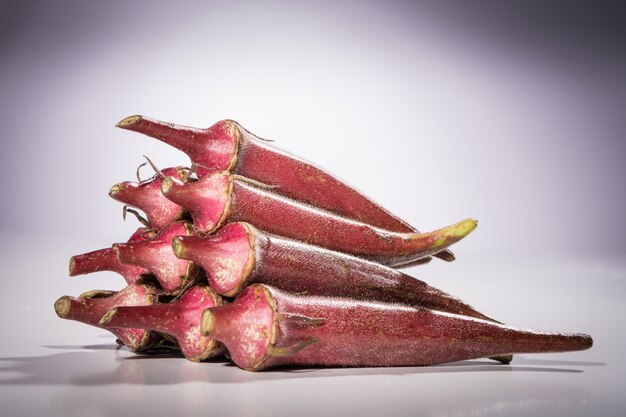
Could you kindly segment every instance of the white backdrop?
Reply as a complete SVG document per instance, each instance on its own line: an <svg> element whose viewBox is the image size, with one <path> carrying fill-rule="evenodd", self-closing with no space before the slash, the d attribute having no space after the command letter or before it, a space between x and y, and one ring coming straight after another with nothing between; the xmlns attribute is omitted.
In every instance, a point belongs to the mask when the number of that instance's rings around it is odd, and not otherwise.
<svg viewBox="0 0 626 417"><path fill-rule="evenodd" d="M1 233L42 233L75 241L79 239L123 240L136 225L121 223L119 206L105 195L112 183L132 178L145 153L161 166L188 164L185 156L155 141L113 128L118 119L137 113L182 124L205 127L225 117L237 120L257 135L276 140L277 145L329 169L420 229L431 229L471 216L480 220L479 230L457 250L534 255L600 252L623 255L626 249L624 135L624 64L617 39L591 11L534 11L528 6L497 6L481 1L473 8L426 2L192 2L155 6L150 2L34 2L7 10L0 78L2 97L2 168L5 180L15 184L4 198L4 216L0 217ZM587 17L587 27L569 27L568 15Z"/></svg>

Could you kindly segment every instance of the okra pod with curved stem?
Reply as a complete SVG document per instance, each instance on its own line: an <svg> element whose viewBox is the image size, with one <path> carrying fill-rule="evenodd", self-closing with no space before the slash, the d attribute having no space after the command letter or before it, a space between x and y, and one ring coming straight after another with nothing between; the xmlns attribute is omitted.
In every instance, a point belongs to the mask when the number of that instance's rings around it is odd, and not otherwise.
<svg viewBox="0 0 626 417"><path fill-rule="evenodd" d="M346 254L267 233L247 223L229 223L210 236L181 236L173 239L173 250L177 257L192 261L206 272L208 283L218 294L229 297L237 296L246 286L256 283L267 284L288 292L327 296L345 297L373 301L394 302L494 321L462 301L421 281L389 267Z"/></svg>
<svg viewBox="0 0 626 417"><path fill-rule="evenodd" d="M131 284L120 292L95 290L87 292L77 297L63 296L56 301L54 307L58 316L65 319L77 321L94 326L99 327L100 318L108 311L119 306L141 306L153 304L161 291L151 285L143 284ZM141 351L153 347L155 343L161 339L158 335L153 332L134 327L136 328L114 329L109 329L124 345L135 351Z"/></svg>
<svg viewBox="0 0 626 417"><path fill-rule="evenodd" d="M232 120L223 120L206 129L201 129L167 123L141 116L136 115L125 118L116 125L121 128L141 133L162 141L186 153L194 163L198 164L197 171L200 176L219 171L228 171L271 185L281 194L333 212L346 217L384 229L404 233L419 233L416 229L349 185L317 166L273 146L266 140L257 137ZM435 255L449 261L454 259L453 253L443 250Z"/></svg>
<svg viewBox="0 0 626 417"><path fill-rule="evenodd" d="M183 289L188 283L196 280L200 271L192 262L180 259L175 256L172 249L172 238L192 234L192 229L190 223L180 221L171 224L161 230L152 238L144 241L114 244L113 249L121 264L139 266L146 269L152 273L163 289L169 293L175 293Z"/></svg>
<svg viewBox="0 0 626 417"><path fill-rule="evenodd" d="M241 368L254 371L281 365L314 366L420 366L508 354L560 352L588 349L592 344L591 336L581 334L547 333L515 328L479 319L426 309L375 302L366 302L340 298L290 294L265 285L255 284L246 288L233 303L205 310L202 315L202 333L224 343L233 361Z"/></svg>
<svg viewBox="0 0 626 417"><path fill-rule="evenodd" d="M221 298L206 285L196 285L184 294L181 298L168 303L145 306L127 307L120 306L113 309L100 316L99 321L100 326L113 331L128 328L139 328L168 334L176 340L181 351L186 358L193 361L200 361L217 355L223 352L223 346L211 338L201 334L200 323L203 310L207 308L221 305Z"/></svg>
<svg viewBox="0 0 626 417"><path fill-rule="evenodd" d="M165 196L188 210L193 220L194 227L203 232L212 232L227 222L244 221L252 224L261 229L271 233L362 257L391 266L399 266L421 259L438 252L461 239L476 228L476 220L468 219L448 227L428 233L398 233L378 228L371 225L355 221L277 194L257 183L252 183L248 179L224 173L216 173L200 178L197 182L184 183L171 177L164 178L162 185L162 191Z"/></svg>

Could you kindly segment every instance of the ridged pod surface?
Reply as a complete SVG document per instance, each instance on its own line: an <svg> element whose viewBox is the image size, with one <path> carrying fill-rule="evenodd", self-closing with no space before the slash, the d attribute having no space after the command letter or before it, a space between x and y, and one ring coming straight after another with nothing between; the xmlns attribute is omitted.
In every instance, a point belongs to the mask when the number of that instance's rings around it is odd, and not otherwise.
<svg viewBox="0 0 626 417"><path fill-rule="evenodd" d="M163 182L162 191L165 196L188 210L193 220L196 230L211 233L227 222L244 221L268 232L338 251L349 253L391 266L398 266L416 261L438 252L461 239L475 229L477 222L470 218L442 229L428 233L398 233L381 229L365 223L358 222L277 194L266 188L256 185L245 179L225 173L217 173L200 178L197 182L185 183L168 176Z"/></svg>
<svg viewBox="0 0 626 417"><path fill-rule="evenodd" d="M224 343L233 361L242 369L257 370L283 365L314 366L420 366L493 356L520 353L562 352L588 349L593 344L590 336L582 334L545 333L515 328L483 320L425 309L375 302L366 302L340 298L289 294L268 286L256 284L246 288L233 303L205 310L202 317L202 332Z"/></svg>
<svg viewBox="0 0 626 417"><path fill-rule="evenodd" d="M288 292L316 295L344 297L373 301L395 302L489 320L493 320L460 300L421 281L389 267L339 252L266 233L247 223L229 223L210 236L182 236L174 239L173 246L176 256L192 261L206 271L208 283L218 294L230 297L238 295L246 286L256 283L267 284Z"/></svg>

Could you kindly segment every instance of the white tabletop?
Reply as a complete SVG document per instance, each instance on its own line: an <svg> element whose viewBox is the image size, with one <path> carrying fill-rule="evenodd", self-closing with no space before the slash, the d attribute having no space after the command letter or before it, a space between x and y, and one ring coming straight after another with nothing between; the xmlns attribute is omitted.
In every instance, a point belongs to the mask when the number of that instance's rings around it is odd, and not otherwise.
<svg viewBox="0 0 626 417"><path fill-rule="evenodd" d="M53 309L54 300L65 292L74 295L90 288L120 288L122 280L106 273L78 278L50 275L45 272L65 262L66 247L43 242L47 249L38 263L28 263L28 249L39 250L25 239L11 242L18 256L5 260L3 271L5 294L0 317L4 342L0 347L0 399L4 416L28 415L65 416L129 416L140 412L150 416L223 415L255 416L302 415L321 416L336 415L479 416L502 415L601 416L624 415L624 323L625 267L623 261L598 259L522 260L493 260L484 255L464 255L452 264L436 263L413 269L408 272L464 299L483 311L512 325L551 331L586 332L594 337L595 347L585 352L541 355L520 355L508 366L478 360L426 367L347 369L290 369L253 373L241 370L225 361L195 364L180 357L158 357L137 355L116 346L114 337L102 330L57 318Z"/></svg>

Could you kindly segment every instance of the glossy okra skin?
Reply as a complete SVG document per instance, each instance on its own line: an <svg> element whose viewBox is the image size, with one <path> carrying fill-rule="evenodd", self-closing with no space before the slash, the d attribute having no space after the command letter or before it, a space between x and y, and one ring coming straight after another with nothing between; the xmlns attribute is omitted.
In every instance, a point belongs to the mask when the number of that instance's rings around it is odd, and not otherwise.
<svg viewBox="0 0 626 417"><path fill-rule="evenodd" d="M143 275L150 274L149 270L140 266L127 264L122 264L119 260L113 248L105 248L74 256L70 259L69 266L69 275L74 276L88 274L101 271L111 271L120 274L126 281L129 284L135 283L139 281ZM144 242L155 235L144 228L139 228L130 238L127 243Z"/></svg>
<svg viewBox="0 0 626 417"><path fill-rule="evenodd" d="M162 229L148 240L134 242L114 244L113 249L122 265L135 265L147 269L156 279L164 290L169 293L176 293L184 288L186 284L197 279L200 272L193 263L176 257L172 250L172 240L178 236L191 235L193 231L190 224L182 220L171 224Z"/></svg>
<svg viewBox="0 0 626 417"><path fill-rule="evenodd" d="M176 256L192 261L205 270L209 284L218 294L230 297L238 295L246 286L256 283L271 285L284 291L312 295L343 297L371 301L394 302L489 320L493 320L462 301L421 281L389 267L339 252L266 233L247 223L240 222L225 225L214 234L207 236L182 236L174 239L173 246Z"/></svg>
<svg viewBox="0 0 626 417"><path fill-rule="evenodd" d="M95 290L87 292L77 297L63 296L56 301L54 307L58 316L65 319L77 321L94 326L100 327L99 322L103 314L116 307L123 306L140 306L151 305L156 301L156 297L161 293L156 287L146 284L131 284L120 292ZM157 334L138 328L128 328L124 329L109 329L125 346L135 351L140 351L151 348L160 338Z"/></svg>
<svg viewBox="0 0 626 417"><path fill-rule="evenodd" d="M118 183L111 187L109 194L112 198L123 203L137 208L141 210L145 213L151 228L157 230L161 229L172 223L185 218L185 213L184 209L163 196L161 192L161 185L164 177L157 175L148 180L140 182L127 181ZM170 176L182 181L186 179L187 170L179 167L177 168L166 168L160 172L165 176Z"/></svg>
<svg viewBox="0 0 626 417"><path fill-rule="evenodd" d="M202 312L207 308L217 306L222 304L220 297L206 285L196 285L188 291L179 299L168 303L128 307L119 306L105 313L98 318L100 326L113 331L119 331L125 328L137 328L155 331L168 334L175 339L181 351L186 358L193 361L200 361L217 355L223 352L223 346L211 338L201 334L200 324Z"/></svg>
<svg viewBox="0 0 626 417"><path fill-rule="evenodd" d="M471 218L448 227L429 233L398 233L377 228L371 225L355 221L283 196L243 178L223 173L216 173L200 178L197 182L184 183L168 176L163 182L162 191L165 196L189 211L196 229L203 232L213 232L227 222L244 221L252 224L261 229L274 234L366 258L390 266L399 266L421 259L438 252L461 239L475 229L477 222Z"/></svg>
<svg viewBox="0 0 626 417"><path fill-rule="evenodd" d="M508 354L562 352L588 349L592 344L591 336L581 334L545 333L511 327L479 319L426 309L375 302L365 302L342 298L290 294L268 286L255 284L246 288L233 303L208 309L202 314L202 332L224 343L233 361L242 369L257 370L283 365L314 366L420 366Z"/></svg>
<svg viewBox="0 0 626 417"><path fill-rule="evenodd" d="M250 178L275 187L281 194L360 222L370 224L379 228L401 233L419 233L416 229L346 183L317 166L271 145L269 141L257 137L232 120L221 121L206 129L201 129L167 123L141 116L130 116L118 123L118 127L144 134L162 141L186 153L194 163L199 164L197 171L200 176L219 171L227 171ZM451 252L443 250L436 255L445 260L451 261L455 258Z"/></svg>

